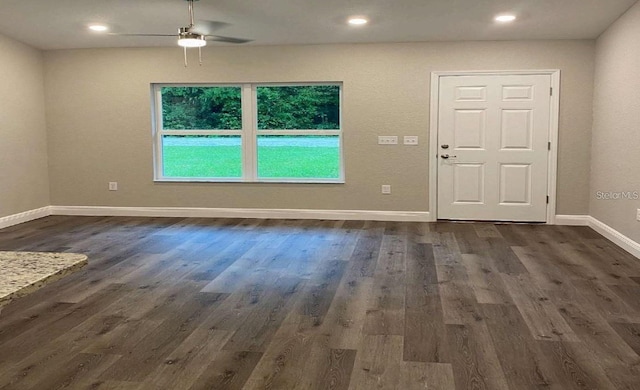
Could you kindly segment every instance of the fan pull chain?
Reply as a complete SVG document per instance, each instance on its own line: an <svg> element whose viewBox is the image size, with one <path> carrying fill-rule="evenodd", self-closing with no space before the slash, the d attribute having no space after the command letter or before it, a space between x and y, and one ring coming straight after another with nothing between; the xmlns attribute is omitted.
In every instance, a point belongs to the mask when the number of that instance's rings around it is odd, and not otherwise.
<svg viewBox="0 0 640 390"><path fill-rule="evenodd" d="M187 47L183 47L184 55L184 64L185 68L188 67L188 60L187 51ZM202 66L203 62L202 55L202 48L200 47L198 47L199 65L200 66Z"/></svg>

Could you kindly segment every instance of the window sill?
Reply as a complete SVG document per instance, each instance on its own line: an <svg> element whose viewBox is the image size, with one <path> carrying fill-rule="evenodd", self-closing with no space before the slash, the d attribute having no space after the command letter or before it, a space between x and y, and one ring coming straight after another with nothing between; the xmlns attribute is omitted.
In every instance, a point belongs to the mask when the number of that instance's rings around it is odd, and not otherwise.
<svg viewBox="0 0 640 390"><path fill-rule="evenodd" d="M233 184L345 184L345 181L341 179L335 180L294 180L278 179L268 180L268 179L252 181L247 181L240 179L176 179L172 178L170 179L154 179L154 183L184 183L186 184L190 183Z"/></svg>

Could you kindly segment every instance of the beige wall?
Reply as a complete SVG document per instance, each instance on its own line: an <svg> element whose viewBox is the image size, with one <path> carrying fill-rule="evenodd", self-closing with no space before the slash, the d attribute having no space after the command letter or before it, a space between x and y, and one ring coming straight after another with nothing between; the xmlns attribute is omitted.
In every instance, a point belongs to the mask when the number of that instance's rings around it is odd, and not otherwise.
<svg viewBox="0 0 640 390"><path fill-rule="evenodd" d="M592 147L590 215L605 223L636 241L640 243L640 222L636 222L636 210L640 208L640 200L598 200L596 196L598 191L608 192L635 191L640 192L640 46L638 42L640 35L640 3L638 3L605 32L597 41L594 106L594 121Z"/></svg>
<svg viewBox="0 0 640 390"><path fill-rule="evenodd" d="M43 60L41 52L15 41L0 35L0 95L2 99L0 105L0 217L11 215L49 205L49 191L47 157L47 145L44 104Z"/></svg>
<svg viewBox="0 0 640 390"><path fill-rule="evenodd" d="M593 41L532 41L527 42L487 42L245 47L207 47L204 53L204 65L200 68L195 61L185 70L180 48L112 49L54 51L45 53L45 74L52 201L56 205L152 206L333 209L428 211L428 153L430 72L452 70L562 69L562 92L560 124L558 214L586 214L588 210L589 166L593 72L595 45ZM272 82L344 81L344 110L346 185L265 184L153 184L150 100L150 82ZM377 135L420 135L420 146L377 146ZM392 196L380 195L380 184L392 184ZM119 192L107 192L107 181L119 181Z"/></svg>

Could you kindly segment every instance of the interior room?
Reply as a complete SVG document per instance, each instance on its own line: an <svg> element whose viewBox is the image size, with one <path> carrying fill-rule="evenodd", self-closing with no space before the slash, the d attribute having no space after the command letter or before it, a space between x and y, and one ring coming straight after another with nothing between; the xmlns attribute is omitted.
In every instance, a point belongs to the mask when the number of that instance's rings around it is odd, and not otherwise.
<svg viewBox="0 0 640 390"><path fill-rule="evenodd" d="M324 2L200 0L0 1L0 295L0 389L639 389L640 385L640 6L637 0L329 1Z"/></svg>

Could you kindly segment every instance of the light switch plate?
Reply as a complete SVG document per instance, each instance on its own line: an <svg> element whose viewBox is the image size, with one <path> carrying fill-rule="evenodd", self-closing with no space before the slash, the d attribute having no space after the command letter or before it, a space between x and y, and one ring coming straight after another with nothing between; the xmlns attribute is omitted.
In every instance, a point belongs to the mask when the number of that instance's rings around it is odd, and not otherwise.
<svg viewBox="0 0 640 390"><path fill-rule="evenodd" d="M419 141L418 136L404 136L404 137L403 141L404 145L410 145L414 146L419 144Z"/></svg>
<svg viewBox="0 0 640 390"><path fill-rule="evenodd" d="M391 186L389 185L383 185L382 184L381 189L382 194L391 194Z"/></svg>
<svg viewBox="0 0 640 390"><path fill-rule="evenodd" d="M381 145L394 145L398 144L398 136L378 136L378 144Z"/></svg>

